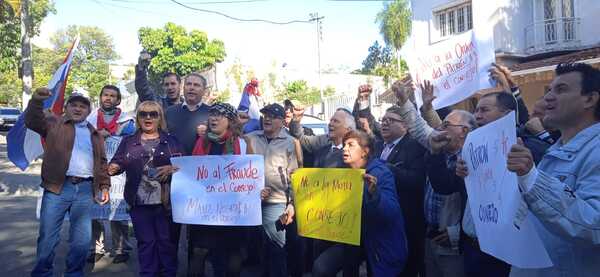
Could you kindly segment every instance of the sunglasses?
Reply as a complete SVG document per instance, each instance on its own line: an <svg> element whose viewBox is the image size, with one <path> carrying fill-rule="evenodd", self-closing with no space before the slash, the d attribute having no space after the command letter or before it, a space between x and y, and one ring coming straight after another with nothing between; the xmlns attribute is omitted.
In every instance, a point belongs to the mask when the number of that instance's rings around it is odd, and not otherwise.
<svg viewBox="0 0 600 277"><path fill-rule="evenodd" d="M138 117L144 118L148 118L155 119L159 117L159 113L156 111L139 111L138 113Z"/></svg>

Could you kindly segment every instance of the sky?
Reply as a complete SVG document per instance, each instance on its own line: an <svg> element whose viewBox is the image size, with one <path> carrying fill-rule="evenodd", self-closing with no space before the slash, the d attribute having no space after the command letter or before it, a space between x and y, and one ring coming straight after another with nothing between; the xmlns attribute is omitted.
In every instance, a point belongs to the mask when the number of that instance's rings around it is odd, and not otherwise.
<svg viewBox="0 0 600 277"><path fill-rule="evenodd" d="M315 23L299 23L284 25L235 21L219 15L200 12L184 8L169 0L55 0L56 14L49 15L43 22L40 36L34 39L35 44L41 46L49 46L48 37L57 30L72 25L83 25L98 26L113 38L116 50L121 58L115 63L124 64L136 63L141 47L138 42L137 32L140 27L160 28L170 21L183 26L188 30L197 29L206 32L209 38L222 40L225 44L227 56L224 66L238 60L244 65L252 68L279 67L284 64L288 67L302 71L316 71L318 62L317 53L317 28ZM203 2L226 2L221 0L177 0L180 2L193 7L219 11L238 18L257 18L275 21L308 20L310 13L317 13L324 17L322 27L323 32L320 47L322 69L333 68L345 68L350 71L361 67L362 60L368 55L368 48L376 40L382 43L375 17L382 8L385 1L275 0L209 4Z"/></svg>

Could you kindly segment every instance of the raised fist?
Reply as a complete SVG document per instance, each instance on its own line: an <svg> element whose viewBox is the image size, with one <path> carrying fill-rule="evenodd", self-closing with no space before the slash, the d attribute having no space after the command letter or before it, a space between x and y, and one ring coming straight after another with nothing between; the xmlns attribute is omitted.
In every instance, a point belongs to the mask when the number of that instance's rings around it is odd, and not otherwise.
<svg viewBox="0 0 600 277"><path fill-rule="evenodd" d="M44 87L40 87L42 88L37 88L32 96L32 99L39 101L43 101L47 99L52 95L51 91L48 88Z"/></svg>
<svg viewBox="0 0 600 277"><path fill-rule="evenodd" d="M143 67L145 67L149 66L150 62L152 58L150 54L146 51L145 50L141 52L138 60L138 64Z"/></svg>

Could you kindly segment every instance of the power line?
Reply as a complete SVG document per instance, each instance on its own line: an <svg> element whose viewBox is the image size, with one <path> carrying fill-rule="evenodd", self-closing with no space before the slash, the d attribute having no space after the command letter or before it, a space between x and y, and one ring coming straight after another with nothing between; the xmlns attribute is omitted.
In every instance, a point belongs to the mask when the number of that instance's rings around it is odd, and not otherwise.
<svg viewBox="0 0 600 277"><path fill-rule="evenodd" d="M101 2L98 0L91 0L104 8L108 10L106 6L114 7L115 8L126 9L132 11L149 14L163 16L171 16L169 15L160 13L156 13L156 12L139 9L133 7L127 6L123 6L119 5L109 2ZM109 1L113 1L115 0L111 0ZM105 0L103 1L108 1L106 0Z"/></svg>
<svg viewBox="0 0 600 277"><path fill-rule="evenodd" d="M295 20L284 22L277 22L269 20L259 19L244 19L231 16L221 12L210 10L193 7L182 3L175 0L170 0L173 2L183 7L193 10L207 13L216 14L227 18L232 20L244 22L260 22L273 24L280 25L284 25L296 23L310 23L314 20L313 19L309 20Z"/></svg>
<svg viewBox="0 0 600 277"><path fill-rule="evenodd" d="M234 4L245 3L260 2L264 2L269 0L239 0L237 1L204 1L186 2L183 3L187 4L196 4L194 5L203 4ZM133 0L110 0L108 1L118 2L129 3L150 4L166 4L169 2L159 1L155 1Z"/></svg>

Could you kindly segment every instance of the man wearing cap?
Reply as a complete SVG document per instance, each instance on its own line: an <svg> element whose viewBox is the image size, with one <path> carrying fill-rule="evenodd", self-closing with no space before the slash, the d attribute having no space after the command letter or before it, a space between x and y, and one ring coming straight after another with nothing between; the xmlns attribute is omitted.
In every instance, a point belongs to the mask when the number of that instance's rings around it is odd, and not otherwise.
<svg viewBox="0 0 600 277"><path fill-rule="evenodd" d="M87 121L95 127L105 140L105 145L106 155L108 159L112 158L117 149L122 137L133 134L136 130L135 123L132 117L128 115L118 107L121 101L121 96L120 89L113 85L105 85L100 92L100 108L94 111L88 116ZM112 262L116 264L126 262L129 257L129 253L132 249L132 244L129 237L129 220L123 220L124 213L120 212L108 218L109 214L98 213L94 213L94 218L92 222L92 234L93 240L90 249L90 255L86 262L93 263L97 262L106 254L106 236L105 223L109 223L110 225L114 258ZM126 177L124 173L119 175L111 177L112 187L113 192L122 195ZM105 211L118 210L125 210L127 204L123 201L117 202L113 198L113 203L120 204L115 208L107 207ZM98 212L98 206L93 209Z"/></svg>
<svg viewBox="0 0 600 277"><path fill-rule="evenodd" d="M265 247L263 248L268 264L264 266L269 276L287 276L287 268L285 247L286 239L285 227L293 222L294 211L293 200L289 184L290 174L302 164L302 154L300 144L284 130L284 108L278 104L269 104L259 111L263 114L262 130L255 131L247 135L251 147L256 154L264 155L265 188L261 194L262 202L262 226L267 238Z"/></svg>
<svg viewBox="0 0 600 277"><path fill-rule="evenodd" d="M54 251L60 240L59 234L65 216L69 211L70 233L69 243L70 247L66 260L65 276L83 276L83 270L91 239L91 223L90 212L94 200L103 205L109 201L110 178L107 173L107 163L104 147L104 139L98 132L86 119L90 112L90 100L80 94L73 94L68 98L64 116L44 115L43 108L43 102L51 96L51 92L46 88L38 88L31 99L25 112L25 123L28 128L38 133L46 141L41 173L42 181L41 185L44 189L41 207L39 234L37 242L37 255L36 264L31 274L33 276L53 276Z"/></svg>

